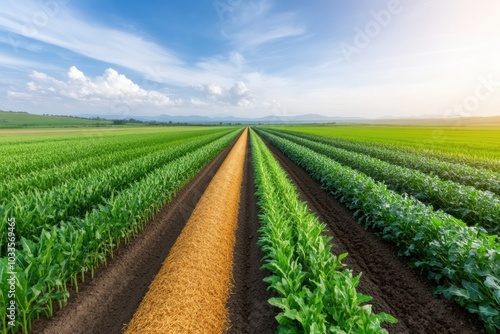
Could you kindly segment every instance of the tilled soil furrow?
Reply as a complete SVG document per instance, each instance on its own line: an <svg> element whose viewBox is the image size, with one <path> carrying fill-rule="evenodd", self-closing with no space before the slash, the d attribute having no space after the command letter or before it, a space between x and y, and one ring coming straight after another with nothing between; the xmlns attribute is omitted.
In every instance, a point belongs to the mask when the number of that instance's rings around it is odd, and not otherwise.
<svg viewBox="0 0 500 334"><path fill-rule="evenodd" d="M221 333L228 327L228 311L226 307L229 296L233 264L233 257L237 226L248 133L246 128L207 188L156 276L150 286L148 291L127 327L126 334L145 333L178 334L176 333Z"/></svg>
<svg viewBox="0 0 500 334"><path fill-rule="evenodd" d="M275 333L278 324L275 318L279 310L266 301L273 296L271 292L267 290L267 283L263 282L264 278L271 274L266 270L261 270L263 253L257 243L260 225L255 194L254 175L250 141L248 141L245 162L243 183L241 197L241 203L238 221L235 250L233 257L233 287L228 303L230 314L231 328L226 332L230 334Z"/></svg>
<svg viewBox="0 0 500 334"><path fill-rule="evenodd" d="M397 324L387 324L383 326L393 333L485 333L484 328L476 316L471 314L454 302L432 293L435 286L418 271L408 267L408 260L397 256L397 250L394 245L385 242L359 224L353 216L353 212L347 208L326 191L321 189L321 185L316 181L303 169L295 164L273 146L268 144L273 154L298 188L302 200L306 201L309 206L328 227L333 239L334 246L332 250L335 254L350 253L343 263L356 274L362 272L362 276L358 291L373 297L371 303L375 312L385 312L394 316L399 320Z"/></svg>

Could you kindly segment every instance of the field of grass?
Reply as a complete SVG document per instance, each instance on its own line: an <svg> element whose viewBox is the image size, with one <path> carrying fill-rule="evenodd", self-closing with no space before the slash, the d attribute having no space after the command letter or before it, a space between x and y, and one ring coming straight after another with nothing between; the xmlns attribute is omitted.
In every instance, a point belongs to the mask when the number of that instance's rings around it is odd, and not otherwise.
<svg viewBox="0 0 500 334"><path fill-rule="evenodd" d="M87 127L110 126L114 123L109 120L94 120L71 117L63 116L56 116L38 115L21 112L8 112L0 111L0 129L19 128L51 128L74 127Z"/></svg>
<svg viewBox="0 0 500 334"><path fill-rule="evenodd" d="M470 127L464 128L428 126L423 127L411 126L344 125L330 126L281 126L276 128L287 130L355 141L406 148L440 154L441 153L454 156L480 160L500 159L500 126L484 127Z"/></svg>

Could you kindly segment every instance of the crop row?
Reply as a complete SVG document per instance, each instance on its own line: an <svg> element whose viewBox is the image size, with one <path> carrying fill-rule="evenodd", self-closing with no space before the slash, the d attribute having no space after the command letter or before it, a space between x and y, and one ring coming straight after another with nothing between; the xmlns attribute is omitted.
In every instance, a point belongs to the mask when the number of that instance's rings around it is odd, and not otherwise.
<svg viewBox="0 0 500 334"><path fill-rule="evenodd" d="M423 154L429 157L431 157L440 161L446 161L450 163L465 165L475 168L489 170L498 173L500 170L500 161L485 155L478 157L479 153L473 148L467 148L474 154L468 155L461 144L456 145L454 153L448 152L443 152L426 149L420 149L409 147L390 145L381 146L391 150L393 149L412 154ZM490 152L496 148L490 147L485 151ZM474 140L472 136L470 140Z"/></svg>
<svg viewBox="0 0 500 334"><path fill-rule="evenodd" d="M260 238L258 242L265 254L265 267L273 274L264 280L270 284L270 288L277 293L278 297L270 299L271 304L281 309L281 313L276 317L280 325L279 333L387 333L380 326L382 321L397 321L392 317L384 313L376 314L371 313L371 305L361 305L372 298L355 292L361 276L353 277L351 270L344 270L342 260L347 254L337 257L331 253L331 238L324 235L325 228L309 210L306 204L298 200L298 193L269 151L258 137L253 132L251 140L258 201L261 212Z"/></svg>
<svg viewBox="0 0 500 334"><path fill-rule="evenodd" d="M0 181L7 180L20 176L33 171L51 168L84 158L105 155L111 151L115 151L125 149L130 145L130 138L123 140L125 138L119 137L103 139L99 138L88 140L69 138L67 140L45 143L37 143L22 145L19 147L1 147L0 151L4 157L0 163Z"/></svg>
<svg viewBox="0 0 500 334"><path fill-rule="evenodd" d="M415 258L414 265L428 271L430 277L436 280L440 285L437 291L450 298L454 296L456 301L473 313L478 313L490 334L500 330L500 244L497 236L484 234L474 227L469 227L463 222L441 211L436 211L413 198L390 191L383 183L375 181L369 177L307 148L266 132L258 132L266 139L322 183L324 187L358 214L362 213L360 221L380 232L384 239L392 241L400 248L401 254Z"/></svg>
<svg viewBox="0 0 500 334"><path fill-rule="evenodd" d="M43 230L37 240L33 241L22 238L18 244L16 273L17 273L16 299L18 314L17 320L19 329L26 333L31 326L31 320L43 314L51 317L54 302L58 301L61 306L68 297L67 283L70 279L77 290L78 286L78 276L90 271L92 276L98 265L104 262L121 241L126 241L142 229L145 223L167 202L171 200L177 191L197 174L199 170L230 144L242 130L236 130L219 139L198 148L164 165L129 187L109 198L82 218L74 218ZM7 258L1 258L0 266L0 291L8 291L6 276ZM7 297L3 292L0 296L0 319L5 320ZM6 331L5 322L3 322L4 334Z"/></svg>
<svg viewBox="0 0 500 334"><path fill-rule="evenodd" d="M455 129L444 129L415 127L371 126L366 127L352 126L343 126L339 127L289 127L285 129L295 132L318 135L323 137L332 138L388 149L392 151L396 151L425 156L434 158L438 160L478 168L491 170L498 173L500 169L500 155L496 152L498 137L493 130L489 130Z"/></svg>
<svg viewBox="0 0 500 334"><path fill-rule="evenodd" d="M162 137L160 142L152 141L145 146L134 147L135 145L125 149L115 150L110 149L108 153L89 157L69 162L69 163L41 170L37 170L0 182L0 203L10 198L15 194L22 192L27 192L35 190L46 190L57 185L83 177L93 172L105 169L123 162L132 160L153 152L184 143L188 140L195 140L197 132L191 132L167 141ZM211 134L202 132L203 136ZM221 137L224 132L220 132Z"/></svg>
<svg viewBox="0 0 500 334"><path fill-rule="evenodd" d="M498 233L500 229L498 222L500 221L500 199L491 193L480 191L473 187L466 186L449 181L445 181L436 176L427 174L408 168L399 166L362 154L324 144L289 134L273 131L274 134L289 140L335 160L340 163L362 172L378 181L383 182L391 189L401 193L407 193L425 203L430 204L470 224L484 227L489 233Z"/></svg>
<svg viewBox="0 0 500 334"><path fill-rule="evenodd" d="M131 161L115 165L82 178L67 182L46 191L40 191L36 190L11 196L12 200L0 207L0 215L2 219L0 223L0 238L6 231L7 217L16 217L18 233L28 239L40 234L42 228L49 228L53 225L70 218L82 216L101 203L107 198L114 195L135 181L139 180L152 171L198 147L209 143L218 137L222 137L221 133L209 136L190 140L186 139L184 144L170 147L159 152L155 152ZM4 247L0 247L0 257L3 253Z"/></svg>
<svg viewBox="0 0 500 334"><path fill-rule="evenodd" d="M166 141L179 139L183 136L195 136L204 133L217 132L217 130L212 129L205 131L191 131L144 134L109 135L92 138L78 137L72 137L61 140L54 140L39 143L35 142L22 145L16 145L0 146L0 153L2 156L0 163L0 181L11 179L30 172L54 167L85 158L106 155L110 152L127 149L131 146L149 146Z"/></svg>
<svg viewBox="0 0 500 334"><path fill-rule="evenodd" d="M321 136L288 131L289 134L339 148L368 155L400 166L421 171L425 173L435 175L444 180L450 180L465 185L471 186L481 190L489 191L496 194L500 194L500 174L489 170L473 167L463 164L449 162L430 157L425 154L411 153L407 150L406 151L399 148L387 148L379 145L362 142L358 142L337 138L329 138Z"/></svg>

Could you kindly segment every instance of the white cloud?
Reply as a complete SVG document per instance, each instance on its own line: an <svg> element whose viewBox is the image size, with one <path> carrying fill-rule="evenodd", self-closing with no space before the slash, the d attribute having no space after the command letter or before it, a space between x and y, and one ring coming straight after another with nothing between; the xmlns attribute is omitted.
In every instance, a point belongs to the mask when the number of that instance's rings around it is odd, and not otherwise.
<svg viewBox="0 0 500 334"><path fill-rule="evenodd" d="M201 99L194 98L190 98L189 102L193 105L196 106L206 106L207 104L206 102L199 100Z"/></svg>
<svg viewBox="0 0 500 334"><path fill-rule="evenodd" d="M89 104L108 105L120 103L135 106L167 107L176 104L166 95L156 91L144 89L125 76L110 68L106 70L102 76L98 76L94 78L87 77L83 72L72 66L67 73L68 80L64 81L58 80L42 72L33 71L30 76L32 80L26 84L27 92L10 92L9 96L13 98L31 98L35 97L54 98L63 98L70 99Z"/></svg>
<svg viewBox="0 0 500 334"><path fill-rule="evenodd" d="M0 54L0 67L19 68L27 68L25 67L34 68L42 68L40 67L47 68L44 64L28 60L22 59L18 57L13 57L8 55Z"/></svg>
<svg viewBox="0 0 500 334"><path fill-rule="evenodd" d="M7 95L9 98L20 99L29 99L32 97L29 93L23 92L7 91Z"/></svg>
<svg viewBox="0 0 500 334"><path fill-rule="evenodd" d="M188 64L170 50L158 44L139 35L121 31L108 27L82 20L71 12L69 8L58 2L57 10L42 11L35 1L8 1L2 4L2 10L0 14L0 29L14 36L21 36L22 40L30 39L61 47L90 58L117 65L136 71L144 75L148 80L182 86L190 86L204 82L225 81L224 75L215 70L201 66ZM37 17L37 13L47 21L40 22L28 19Z"/></svg>
<svg viewBox="0 0 500 334"><path fill-rule="evenodd" d="M207 84L203 86L203 90L210 96L221 96L223 93L223 87L220 86L215 84Z"/></svg>
<svg viewBox="0 0 500 334"><path fill-rule="evenodd" d="M236 82L229 90L229 102L240 107L248 107L252 106L252 102L254 99L250 96L249 91L244 82Z"/></svg>
<svg viewBox="0 0 500 334"><path fill-rule="evenodd" d="M72 66L69 71L68 74L69 78L75 80L85 80L85 76L84 73L79 70L74 66Z"/></svg>
<svg viewBox="0 0 500 334"><path fill-rule="evenodd" d="M235 84L230 90L231 95L236 96L242 96L246 94L249 90L246 86L244 82L236 82Z"/></svg>
<svg viewBox="0 0 500 334"><path fill-rule="evenodd" d="M226 86L213 83L195 86L185 89L182 94L182 99L177 92L175 99L157 90L146 89L110 67L101 76L89 77L75 66L71 66L62 78L56 78L39 71L32 71L24 89L6 89L6 107L19 106L14 109L25 110L38 113L83 114L96 114L130 116L138 115L179 114L231 115L243 117L251 117L264 116L270 113L280 113L284 109L279 102L256 97L251 91L248 82L238 81Z"/></svg>
<svg viewBox="0 0 500 334"><path fill-rule="evenodd" d="M240 50L245 51L256 48L268 43L292 37L296 37L305 34L305 28L302 24L297 23L298 19L296 14L292 12L278 13L273 12L270 0L261 0L259 1L246 1L241 3L241 5L234 8L231 19L225 23L221 33L235 45Z"/></svg>
<svg viewBox="0 0 500 334"><path fill-rule="evenodd" d="M243 81L239 81L234 83L231 87L227 88L219 85L213 84L209 84L201 86L201 90L207 95L208 99L217 104L222 105L226 105L242 107L246 108L254 105L256 99L250 94L250 90Z"/></svg>

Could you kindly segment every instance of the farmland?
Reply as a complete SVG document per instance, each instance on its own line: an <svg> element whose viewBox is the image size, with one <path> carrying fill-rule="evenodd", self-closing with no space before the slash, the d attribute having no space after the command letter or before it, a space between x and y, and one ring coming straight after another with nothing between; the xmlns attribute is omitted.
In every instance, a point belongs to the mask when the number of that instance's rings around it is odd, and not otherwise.
<svg viewBox="0 0 500 334"><path fill-rule="evenodd" d="M423 147L422 139L440 129L392 127L310 127L201 127L81 129L74 130L0 134L0 273L2 333L123 333L170 333L202 331L236 333L448 333L495 333L500 327L500 246L498 223L500 219L500 163L494 133L481 129L459 132L445 128L442 142ZM15 250L15 327L8 325L10 257ZM10 223L15 220L15 244L8 244ZM479 137L472 142L467 140L473 133Z"/></svg>
<svg viewBox="0 0 500 334"><path fill-rule="evenodd" d="M287 127L279 127L284 130L292 130L296 132L307 133L336 138L391 147L395 145L402 149L412 152L419 152L446 161L467 163L479 167L490 165L498 171L499 165L500 153L497 149L500 145L500 126L496 120L493 125L478 127L474 126L468 127L456 127L449 125L441 127L435 126L386 126L382 125L348 126L335 126L333 132L331 127L326 126L316 127L307 126Z"/></svg>
<svg viewBox="0 0 500 334"><path fill-rule="evenodd" d="M73 117L40 115L18 112L10 112L0 111L0 129L13 129L36 128L60 128L65 127L69 128L92 127L104 127L111 126L114 122L107 120L93 120Z"/></svg>

